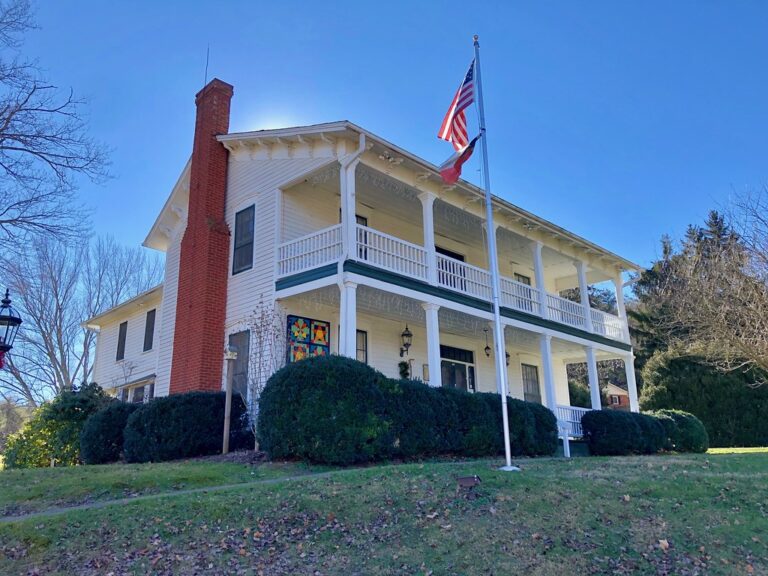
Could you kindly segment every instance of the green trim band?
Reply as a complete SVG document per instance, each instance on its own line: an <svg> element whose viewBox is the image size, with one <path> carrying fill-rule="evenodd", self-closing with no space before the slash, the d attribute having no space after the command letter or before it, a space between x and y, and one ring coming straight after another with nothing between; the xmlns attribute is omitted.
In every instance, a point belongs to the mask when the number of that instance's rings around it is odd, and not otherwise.
<svg viewBox="0 0 768 576"><path fill-rule="evenodd" d="M337 263L327 265L282 278L276 281L275 286L277 291L292 287L330 276L337 273L338 267Z"/></svg>
<svg viewBox="0 0 768 576"><path fill-rule="evenodd" d="M358 274L409 289L439 297L443 299L472 307L487 312L492 312L492 304L483 300L457 293L445 288L434 286L422 281L384 270L362 263L350 260L346 260L343 265L343 271ZM626 351L632 351L631 345L604 336L591 333L584 330L527 313L505 307L500 307L502 316L529 324L545 328ZM337 273L336 263L300 273L276 281L276 290L284 289L331 275Z"/></svg>

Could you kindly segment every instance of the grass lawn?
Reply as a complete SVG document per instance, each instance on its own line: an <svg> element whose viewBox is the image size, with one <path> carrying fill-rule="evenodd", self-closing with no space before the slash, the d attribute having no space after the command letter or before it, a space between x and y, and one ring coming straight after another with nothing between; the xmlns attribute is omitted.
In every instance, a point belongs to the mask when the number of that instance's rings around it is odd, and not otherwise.
<svg viewBox="0 0 768 576"><path fill-rule="evenodd" d="M75 506L99 501L228 484L242 483L294 475L306 474L311 469L304 464L270 463L255 467L242 464L199 461L193 461L152 464L84 466L68 468L4 470L0 474L0 516L18 515L58 507Z"/></svg>
<svg viewBox="0 0 768 576"><path fill-rule="evenodd" d="M0 523L0 574L9 574L302 574L368 574L499 574L768 574L768 453L749 454L520 460L523 473L497 472L494 461L444 462L373 467L333 472L327 476L278 481L268 484L250 483L237 488L206 493L175 494L118 505ZM122 475L133 478L182 474L192 463L140 467L85 467L71 471L43 470L30 472L46 502L58 502L57 485L68 471L84 484L100 485L90 475ZM473 497L456 491L456 476L479 474L483 480ZM9 482L19 492L21 478L0 473L0 495ZM234 478L214 465L210 475L230 484ZM154 490L173 489L174 480L155 480ZM257 473L282 474L288 470L264 470Z"/></svg>

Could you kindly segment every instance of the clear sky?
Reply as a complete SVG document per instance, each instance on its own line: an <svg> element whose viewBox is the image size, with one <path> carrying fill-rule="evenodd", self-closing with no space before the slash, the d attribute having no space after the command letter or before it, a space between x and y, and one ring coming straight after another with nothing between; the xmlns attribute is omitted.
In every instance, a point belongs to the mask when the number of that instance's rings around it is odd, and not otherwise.
<svg viewBox="0 0 768 576"><path fill-rule="evenodd" d="M112 148L112 179L104 185L83 184L82 200L93 209L96 233L111 233L127 244L141 243L190 154L194 122L194 95L203 84L206 46L210 44L210 74L235 85L231 131L242 131L348 119L437 164L449 156L452 148L435 137L440 121L472 57L471 34L480 33L493 193L644 265L659 255L658 238L665 232L679 238L689 223L702 221L709 209L723 205L735 191L760 187L768 181L768 80L766 76L768 3L759 1L557 2L365 2L265 2L261 0L217 2L63 2L47 0L36 3L39 29L29 34L24 53L38 59L56 84L88 97L91 133ZM478 181L477 164L466 165L465 177Z"/></svg>

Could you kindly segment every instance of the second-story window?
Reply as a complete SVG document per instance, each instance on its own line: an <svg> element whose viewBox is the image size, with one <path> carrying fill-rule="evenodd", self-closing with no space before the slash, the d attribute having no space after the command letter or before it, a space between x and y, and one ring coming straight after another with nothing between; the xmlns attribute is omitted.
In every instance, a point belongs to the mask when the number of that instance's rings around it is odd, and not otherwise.
<svg viewBox="0 0 768 576"><path fill-rule="evenodd" d="M528 276L517 273L515 273L514 276L514 280L528 286L531 286L531 278Z"/></svg>
<svg viewBox="0 0 768 576"><path fill-rule="evenodd" d="M236 214L235 223L233 258L233 275L252 268L253 260L254 227L255 213L255 206L250 206Z"/></svg>
<svg viewBox="0 0 768 576"><path fill-rule="evenodd" d="M126 342L128 321L124 321L119 325L118 340L116 356L117 361L123 360L125 356L125 350Z"/></svg>
<svg viewBox="0 0 768 576"><path fill-rule="evenodd" d="M153 347L154 331L155 323L156 309L151 309L153 310L148 311L146 317L143 351L150 351Z"/></svg>

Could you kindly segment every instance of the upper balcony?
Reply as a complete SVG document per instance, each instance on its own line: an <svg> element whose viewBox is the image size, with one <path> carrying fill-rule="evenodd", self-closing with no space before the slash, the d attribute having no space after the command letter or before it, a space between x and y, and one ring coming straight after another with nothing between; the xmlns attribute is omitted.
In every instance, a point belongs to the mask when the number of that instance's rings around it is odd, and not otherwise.
<svg viewBox="0 0 768 576"><path fill-rule="evenodd" d="M345 227L341 221L342 207L338 167L328 168L283 191L281 201L281 241L277 248L276 262L278 279L306 272L345 259L486 303L492 302L492 292L483 219L446 199L430 196L368 166L360 165L355 172L354 193L350 196L354 203L355 223ZM580 288L584 294L588 283L616 280L616 276L574 258L553 247L499 225L496 230L500 272L500 306L531 317L543 319L622 342L628 342L626 323L621 317L588 307L584 299L577 303L558 294L569 288Z"/></svg>

